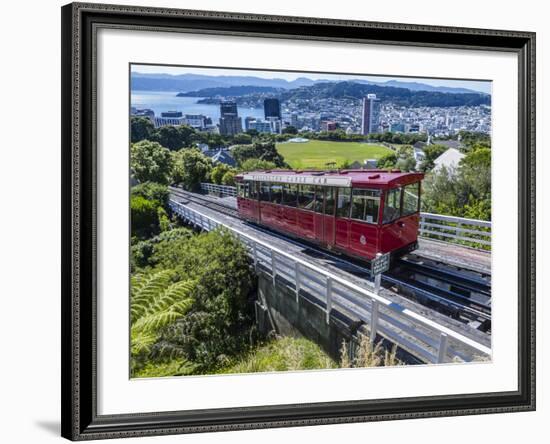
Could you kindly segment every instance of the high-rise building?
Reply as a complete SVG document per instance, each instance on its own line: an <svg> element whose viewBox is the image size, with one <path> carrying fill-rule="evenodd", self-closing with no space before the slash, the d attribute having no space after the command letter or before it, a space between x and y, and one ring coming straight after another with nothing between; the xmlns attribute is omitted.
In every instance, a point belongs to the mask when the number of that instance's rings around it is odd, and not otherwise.
<svg viewBox="0 0 550 444"><path fill-rule="evenodd" d="M233 135L242 132L242 119L238 115L237 104L233 101L222 101L220 104L220 115L219 124L220 134L225 135Z"/></svg>
<svg viewBox="0 0 550 444"><path fill-rule="evenodd" d="M250 123L256 120L256 118L251 116L247 116L244 121L245 127L245 132L253 128L250 127Z"/></svg>
<svg viewBox="0 0 550 444"><path fill-rule="evenodd" d="M264 114L266 121L270 118L276 118L281 119L281 111L279 99L273 98L266 98L264 101Z"/></svg>
<svg viewBox="0 0 550 444"><path fill-rule="evenodd" d="M377 98L375 94L369 94L363 98L362 123L362 134L365 135L378 132L379 123L380 115L380 102Z"/></svg>

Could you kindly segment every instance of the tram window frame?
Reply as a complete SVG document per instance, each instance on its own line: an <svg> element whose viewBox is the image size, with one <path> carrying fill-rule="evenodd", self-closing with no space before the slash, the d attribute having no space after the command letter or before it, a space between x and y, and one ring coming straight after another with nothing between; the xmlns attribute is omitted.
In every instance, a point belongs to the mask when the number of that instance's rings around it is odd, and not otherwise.
<svg viewBox="0 0 550 444"><path fill-rule="evenodd" d="M295 208L297 207L298 193L298 184L291 184L285 183L283 184L282 197L282 205L283 205ZM287 195L293 196L293 199L287 200Z"/></svg>
<svg viewBox="0 0 550 444"><path fill-rule="evenodd" d="M420 212L420 192L421 194L420 186L420 182L413 182L402 187L402 196L401 213L402 217L411 215ZM405 206L406 192L407 188L416 189L416 210L412 211L405 212Z"/></svg>
<svg viewBox="0 0 550 444"><path fill-rule="evenodd" d="M387 189L384 194L384 204L382 218L382 224L389 224L402 217L402 208L403 200L402 202L403 187L399 186L391 189ZM389 194L395 192L399 193L398 203L399 201L399 206L396 212L391 215L391 218L387 218L387 214L386 212L388 208L388 198ZM392 208L396 209L392 205L391 209Z"/></svg>
<svg viewBox="0 0 550 444"><path fill-rule="evenodd" d="M270 198L271 184L270 182L260 182L260 201L265 202L271 202ZM265 191L267 188L267 194L266 191ZM264 197L267 195L267 198Z"/></svg>
<svg viewBox="0 0 550 444"><path fill-rule="evenodd" d="M282 204L283 190L283 183L276 182L272 182L271 184L270 182L270 202L273 204L280 205ZM280 191L275 191L276 188L280 189Z"/></svg>
<svg viewBox="0 0 550 444"><path fill-rule="evenodd" d="M336 202L336 194L337 188L335 187L327 186L329 187L324 187L324 197L323 214L334 217L335 216ZM327 211L329 210L328 205L330 205L329 201L327 200L327 196L329 196L329 193L332 197L331 206L331 211Z"/></svg>
<svg viewBox="0 0 550 444"><path fill-rule="evenodd" d="M346 187L337 187L336 206L335 217L340 218L345 218L349 219L351 214L352 192L352 188ZM347 210L345 203L347 197ZM342 193L347 191L347 196ZM345 205L340 206L341 202ZM340 199L341 196L343 196L343 200ZM344 212L340 210L345 209Z"/></svg>
<svg viewBox="0 0 550 444"><path fill-rule="evenodd" d="M314 207L313 211L316 213L320 214L324 214L324 202L325 196L324 187L320 186L315 186L315 196Z"/></svg>
<svg viewBox="0 0 550 444"><path fill-rule="evenodd" d="M249 187L248 189L249 193L248 194L250 199L252 199L257 200L259 196L258 189L258 184L260 183L253 181L249 181L248 183Z"/></svg>
<svg viewBox="0 0 550 444"><path fill-rule="evenodd" d="M298 208L305 211L314 211L316 203L316 190L314 185L304 185L300 184L298 188L298 204L297 208ZM308 187L308 189L312 191L313 198L307 202L311 207L309 208L306 207L301 199L302 194L304 193L302 191L304 187Z"/></svg>
<svg viewBox="0 0 550 444"><path fill-rule="evenodd" d="M380 218L380 210L382 193L380 189L364 188L352 188L351 196L350 215L350 219L374 225L378 225ZM360 218L354 217L354 197L356 196L356 192L359 193L372 193L372 195L365 197L364 195L363 205ZM372 215L368 215L373 219L371 220L367 219L367 201L377 202L373 207Z"/></svg>

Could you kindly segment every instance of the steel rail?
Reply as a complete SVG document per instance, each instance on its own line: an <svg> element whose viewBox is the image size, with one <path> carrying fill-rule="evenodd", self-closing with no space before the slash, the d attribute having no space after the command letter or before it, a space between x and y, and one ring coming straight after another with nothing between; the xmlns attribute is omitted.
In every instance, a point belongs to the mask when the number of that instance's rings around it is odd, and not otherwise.
<svg viewBox="0 0 550 444"><path fill-rule="evenodd" d="M475 352L487 356L491 356L491 349L482 344L407 308L393 302L388 299L321 268L250 235L234 227L227 227L242 240L246 240L247 246L252 249L255 264L258 263L258 247L265 249L270 252L270 257L266 262L271 266L273 279L280 274L275 265L280 258L285 258L291 262L297 270L304 269L324 277L326 287L330 288L335 283L371 301L371 304L382 307L394 317L403 318L409 322L415 322L439 335L439 346L444 346L446 350L436 350L435 355L427 350L422 357L426 359L426 352L433 358L430 362L443 362L438 359L446 360L447 339L452 339L470 348ZM211 230L222 224L211 217L195 209L190 208L170 198L170 205L175 212L189 221L207 230ZM326 291L326 305L327 321L330 314L330 310L335 301L332 300L330 291ZM408 334L414 337L416 329L409 326ZM295 275L294 280L304 284ZM371 326L369 319L363 319L367 324ZM298 293L301 285L297 285ZM455 352L453 356L457 356L460 354ZM383 334L380 329L378 333Z"/></svg>

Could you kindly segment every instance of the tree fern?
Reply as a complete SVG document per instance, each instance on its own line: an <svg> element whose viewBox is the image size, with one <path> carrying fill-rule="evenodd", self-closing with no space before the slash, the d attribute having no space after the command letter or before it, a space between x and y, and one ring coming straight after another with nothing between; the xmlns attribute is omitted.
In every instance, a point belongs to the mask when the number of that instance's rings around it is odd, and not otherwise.
<svg viewBox="0 0 550 444"><path fill-rule="evenodd" d="M131 343L132 355L148 354L158 340L161 329L172 324L178 319L184 316L190 308L193 302L190 294L194 286L194 282L189 280L172 283L174 273L171 269L148 274L139 274L132 277L131 296Z"/></svg>

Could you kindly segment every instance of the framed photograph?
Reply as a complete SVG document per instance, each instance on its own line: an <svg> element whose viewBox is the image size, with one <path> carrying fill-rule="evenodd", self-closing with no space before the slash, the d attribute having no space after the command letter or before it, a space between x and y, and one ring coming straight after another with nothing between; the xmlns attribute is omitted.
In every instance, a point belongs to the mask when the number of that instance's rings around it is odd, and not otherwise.
<svg viewBox="0 0 550 444"><path fill-rule="evenodd" d="M106 5L73 3L62 7L62 436L72 440L94 439L535 410L535 34L526 32Z"/></svg>

